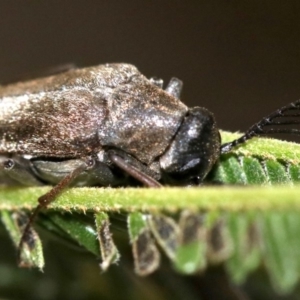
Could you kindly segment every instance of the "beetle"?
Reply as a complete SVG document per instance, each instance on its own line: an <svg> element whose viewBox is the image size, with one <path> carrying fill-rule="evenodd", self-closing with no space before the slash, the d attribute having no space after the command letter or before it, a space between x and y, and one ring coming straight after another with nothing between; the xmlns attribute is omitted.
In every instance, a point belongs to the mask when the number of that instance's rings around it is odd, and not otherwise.
<svg viewBox="0 0 300 300"><path fill-rule="evenodd" d="M179 100L183 82L174 77L163 90L163 81L155 78L147 79L132 65L121 63L102 65L80 69L74 69L51 76L25 82L21 82L0 87L0 157L2 171L9 179L24 185L36 185L51 184L55 186L47 193L39 197L37 206L30 217L20 241L19 251L29 237L30 228L38 212L52 202L62 190L69 186L122 186L142 184L149 187L159 187L163 185L199 185L217 161L221 153L229 152L233 148L253 137L265 134L286 132L300 134L296 129L267 128L273 125L295 124L294 115L289 112L299 110L300 102L296 101L276 111L255 124L240 138L230 143L221 145L220 135L213 113L202 107L189 108Z"/></svg>

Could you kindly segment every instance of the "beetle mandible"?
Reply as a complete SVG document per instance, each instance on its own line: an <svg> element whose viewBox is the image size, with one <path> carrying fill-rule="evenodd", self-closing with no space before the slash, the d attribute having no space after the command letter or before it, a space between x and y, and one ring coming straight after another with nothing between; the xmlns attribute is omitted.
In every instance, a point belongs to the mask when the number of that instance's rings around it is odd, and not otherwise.
<svg viewBox="0 0 300 300"><path fill-rule="evenodd" d="M213 113L202 107L189 108L179 100L183 82L173 77L164 91L162 80L153 78L149 80L132 65L122 63L103 65L81 69L70 70L53 76L0 87L0 152L3 172L11 179L23 185L37 185L50 184L55 185L50 191L38 199L39 203L29 219L20 242L19 251L26 240L31 225L38 212L52 202L62 190L68 186L121 186L142 184L151 187L159 187L163 185L199 185L219 158L220 154L229 151L236 146L255 136L271 133L286 132L300 134L296 129L290 130L274 128L268 129L270 125L293 124L293 115L287 113L299 108L300 102L297 101L276 111L255 124L240 138L223 146Z"/></svg>

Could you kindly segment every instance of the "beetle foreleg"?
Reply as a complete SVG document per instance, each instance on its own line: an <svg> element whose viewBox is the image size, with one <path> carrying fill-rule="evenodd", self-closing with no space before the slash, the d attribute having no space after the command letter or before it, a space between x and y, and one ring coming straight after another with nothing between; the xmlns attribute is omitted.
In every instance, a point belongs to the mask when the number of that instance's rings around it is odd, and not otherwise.
<svg viewBox="0 0 300 300"><path fill-rule="evenodd" d="M135 166L134 166L129 162L127 161L115 152L113 151L109 151L108 153L109 157L113 164L114 164L128 174L143 184L148 187L161 187L161 184L153 178Z"/></svg>

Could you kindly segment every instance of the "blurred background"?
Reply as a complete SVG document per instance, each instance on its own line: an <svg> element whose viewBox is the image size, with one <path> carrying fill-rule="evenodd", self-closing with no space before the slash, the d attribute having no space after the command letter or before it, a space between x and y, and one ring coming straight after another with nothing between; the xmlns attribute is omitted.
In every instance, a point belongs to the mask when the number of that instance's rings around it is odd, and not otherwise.
<svg viewBox="0 0 300 300"><path fill-rule="evenodd" d="M167 82L173 75L185 81L182 99L188 106L204 106L215 113L219 127L225 130L245 130L253 123L275 109L300 98L300 2L296 0L284 1L200 1L140 1L136 0L116 1L82 1L78 0L68 1L57 0L47 1L6 1L0 0L0 82L7 82L28 74L35 74L68 63L74 63L81 67L112 62L126 62L136 65L146 77L156 76L162 78ZM98 261L88 255L89 267L83 267L86 261L86 256L79 257L74 253L56 244L46 249L46 276L36 271L20 270L16 267L14 250L3 228L0 228L1 241L0 284L0 295L8 299L58 299L58 294L66 299L86 299L86 295L82 293L80 282L85 278L85 282L92 290L102 286L102 299L108 299L112 292L122 297L122 291L107 283L109 277L99 275ZM145 296L142 286L146 281L138 279L132 273L132 261L128 261L131 269L127 274L120 269L115 269L120 280L127 276L139 282L139 291ZM162 286L151 284L151 277L148 281L147 292L151 291L147 299L154 299L155 289ZM133 291L126 283L128 297L123 294L123 299L135 299L132 295ZM184 291L179 293L174 289L172 293L176 299L185 299ZM66 257L71 261L66 268L61 257ZM19 290L8 285L9 280L15 281ZM161 298L156 295L156 299L165 299L169 291L161 294ZM58 281L67 285L57 288ZM174 287L177 278L168 283ZM79 270L75 276L72 267ZM50 264L53 257L57 264ZM167 276L160 275L162 280L166 280ZM276 299L272 296L262 299Z"/></svg>
<svg viewBox="0 0 300 300"><path fill-rule="evenodd" d="M79 67L114 62L127 62L136 65L147 77L154 76L162 78L167 82L173 75L184 81L183 101L190 106L204 106L214 112L220 128L228 130L245 130L250 125L276 108L300 98L300 2L296 0L292 1L155 1L148 2L135 0L121 1L78 1L0 1L0 82L7 82L25 74L34 74L67 63L76 63Z"/></svg>

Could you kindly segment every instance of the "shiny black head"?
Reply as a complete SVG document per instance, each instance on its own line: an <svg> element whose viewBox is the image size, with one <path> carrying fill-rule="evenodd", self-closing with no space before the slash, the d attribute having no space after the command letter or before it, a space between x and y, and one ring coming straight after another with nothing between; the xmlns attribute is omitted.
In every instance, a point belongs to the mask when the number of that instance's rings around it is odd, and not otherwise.
<svg viewBox="0 0 300 300"><path fill-rule="evenodd" d="M191 184L192 185L200 183L211 169L220 155L220 136L213 114L204 108L196 107L189 110L182 123L171 144L166 151L160 158L160 164L162 171L162 181L167 184L187 185Z"/></svg>

